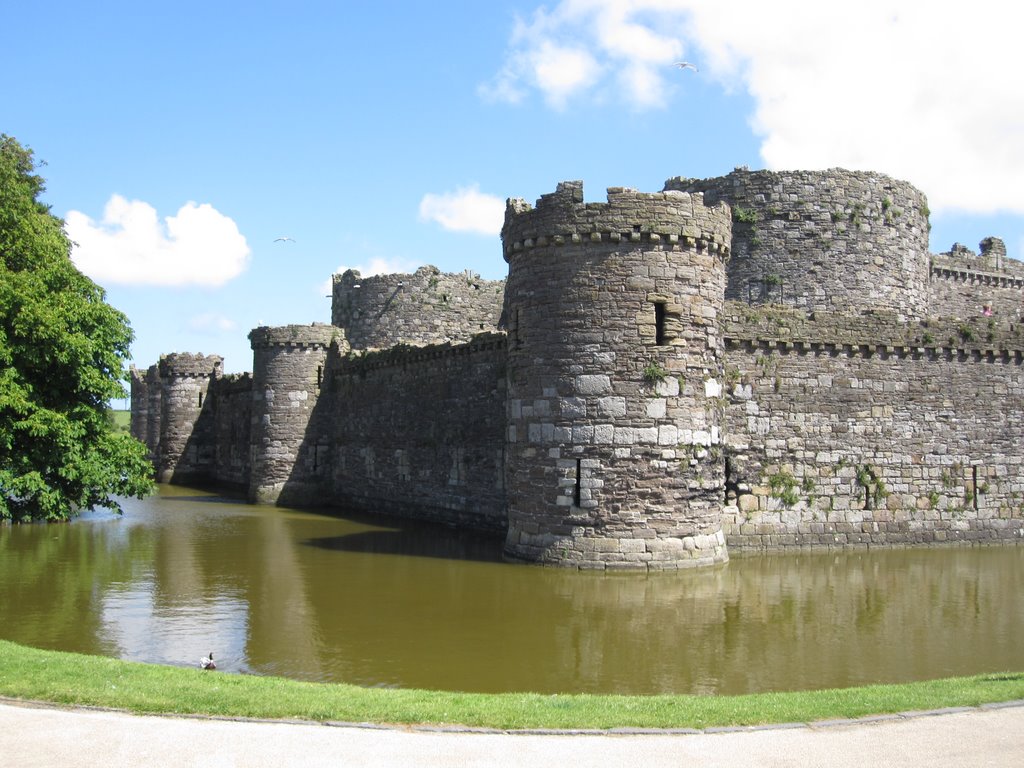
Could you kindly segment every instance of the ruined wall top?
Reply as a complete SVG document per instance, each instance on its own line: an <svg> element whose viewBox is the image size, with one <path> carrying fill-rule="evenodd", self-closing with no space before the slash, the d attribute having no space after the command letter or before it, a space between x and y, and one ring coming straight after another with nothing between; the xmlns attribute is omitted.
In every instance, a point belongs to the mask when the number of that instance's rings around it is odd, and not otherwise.
<svg viewBox="0 0 1024 768"><path fill-rule="evenodd" d="M996 274L1009 278L1024 281L1024 262L1009 258L1005 244L999 237L988 237L981 241L978 254L960 243L954 243L949 251L934 255L932 259L933 268L944 270Z"/></svg>
<svg viewBox="0 0 1024 768"><path fill-rule="evenodd" d="M173 353L161 355L158 365L160 376L166 378L205 377L221 377L223 369L223 357L216 355L208 355L188 353Z"/></svg>
<svg viewBox="0 0 1024 768"><path fill-rule="evenodd" d="M554 193L542 195L534 208L521 198L507 199L502 237L506 262L516 252L535 247L554 246L583 242L640 242L669 245L681 243L728 255L731 239L731 226L727 205L706 205L703 195L672 190L653 193L643 193L631 188L611 187L607 189L607 202L584 203L582 181L560 182Z"/></svg>

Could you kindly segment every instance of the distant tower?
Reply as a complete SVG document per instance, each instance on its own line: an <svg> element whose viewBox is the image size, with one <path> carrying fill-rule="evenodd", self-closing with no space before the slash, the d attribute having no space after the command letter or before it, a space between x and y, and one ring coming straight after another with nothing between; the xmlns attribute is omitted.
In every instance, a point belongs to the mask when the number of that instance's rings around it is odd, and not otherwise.
<svg viewBox="0 0 1024 768"><path fill-rule="evenodd" d="M317 502L321 476L326 474L326 455L320 455L320 447L309 433L311 418L323 384L329 348L335 339L343 339L343 332L329 325L314 324L256 328L249 335L254 354L252 424L252 457L249 493L250 500L258 502L308 504Z"/></svg>
<svg viewBox="0 0 1024 768"><path fill-rule="evenodd" d="M159 428L159 444L153 447L153 452L157 457L157 481L164 483L186 483L208 479L213 457L212 412L205 406L207 393L212 380L222 375L223 359L218 355L173 354L161 356L158 366L160 397L150 399L149 416L153 414L154 405L158 403L161 415L157 424L150 420L149 439L153 439L154 427ZM150 383L148 388L151 392L154 385Z"/></svg>
<svg viewBox="0 0 1024 768"><path fill-rule="evenodd" d="M928 208L925 196L910 184L878 173L832 169L824 171L752 171L740 168L725 176L700 180L679 177L667 180L665 188L704 193L707 202L725 201L732 207L733 227L732 253L727 275L726 298L751 304L781 304L811 310L830 310L858 314L865 311L891 312L914 320L928 315L929 288Z"/></svg>
<svg viewBox="0 0 1024 768"><path fill-rule="evenodd" d="M162 411L162 387L159 365L155 364L142 372L133 365L130 369L131 415L130 431L132 436L144 444L147 450L147 457L154 465L158 466L160 450Z"/></svg>
<svg viewBox="0 0 1024 768"><path fill-rule="evenodd" d="M724 462L719 445L722 384L722 343L717 326L724 302L725 266L732 234L728 205L705 206L703 195L673 192L647 194L620 188L608 189L608 203L583 203L582 182L565 182L532 207L520 199L508 200L502 234L504 254L509 264L504 319L508 332L508 424L506 470L509 517L506 553L515 558L586 568L670 569L723 562L727 557L722 525Z"/></svg>

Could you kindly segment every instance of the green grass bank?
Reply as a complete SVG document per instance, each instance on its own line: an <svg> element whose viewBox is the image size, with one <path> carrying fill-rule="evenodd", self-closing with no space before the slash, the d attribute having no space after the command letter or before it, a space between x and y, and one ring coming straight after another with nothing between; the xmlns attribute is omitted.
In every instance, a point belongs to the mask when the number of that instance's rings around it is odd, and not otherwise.
<svg viewBox="0 0 1024 768"><path fill-rule="evenodd" d="M320 684L121 661L109 658L40 650L0 640L0 696L65 704L98 706L152 714L195 714L257 718L407 724L450 724L503 729L550 728L564 729L651 728L693 728L827 720L915 710L935 709L1024 699L1024 673L1003 673L894 685L877 685L859 688L730 696L661 695L657 696L484 694L396 689L373 689L341 684Z"/></svg>

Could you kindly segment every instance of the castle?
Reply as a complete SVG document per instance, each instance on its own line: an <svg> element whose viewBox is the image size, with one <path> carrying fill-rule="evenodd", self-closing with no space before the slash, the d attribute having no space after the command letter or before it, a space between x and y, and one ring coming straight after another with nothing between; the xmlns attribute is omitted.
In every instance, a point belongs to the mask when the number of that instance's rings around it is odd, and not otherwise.
<svg viewBox="0 0 1024 768"><path fill-rule="evenodd" d="M205 482L244 489L251 501L362 509L505 533L509 558L583 568L672 569L724 562L730 550L1024 540L1024 263L1008 259L1001 240L986 238L977 254L957 244L949 253L929 254L927 199L911 185L880 174L839 170L776 172L740 170L713 179L672 178L658 194L611 187L604 203L585 203L581 182L564 182L534 205L509 199L501 239L509 277L501 282L424 267L414 273L362 277L352 270L333 278L332 323L257 328L251 332L253 374L224 376L220 357L174 353L132 376L132 433L147 445L160 482Z"/></svg>

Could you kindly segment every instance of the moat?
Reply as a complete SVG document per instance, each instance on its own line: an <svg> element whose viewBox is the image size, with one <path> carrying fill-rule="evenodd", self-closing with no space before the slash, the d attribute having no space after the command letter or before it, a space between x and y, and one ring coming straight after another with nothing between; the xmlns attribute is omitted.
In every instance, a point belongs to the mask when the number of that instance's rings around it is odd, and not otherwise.
<svg viewBox="0 0 1024 768"><path fill-rule="evenodd" d="M383 518L348 518L246 504L189 488L162 486L159 497L127 503L125 516L90 515L67 525L0 526L0 637L28 645L189 667L212 650L221 670L326 682L475 691L731 694L894 682L1024 668L1024 546L966 547L832 552L734 557L726 566L667 574L605 574L509 564L502 560L502 539Z"/></svg>

